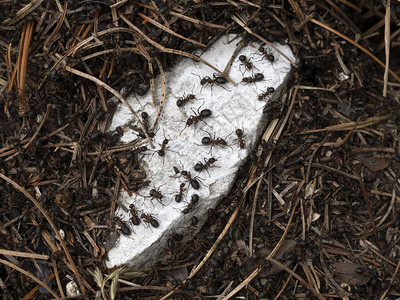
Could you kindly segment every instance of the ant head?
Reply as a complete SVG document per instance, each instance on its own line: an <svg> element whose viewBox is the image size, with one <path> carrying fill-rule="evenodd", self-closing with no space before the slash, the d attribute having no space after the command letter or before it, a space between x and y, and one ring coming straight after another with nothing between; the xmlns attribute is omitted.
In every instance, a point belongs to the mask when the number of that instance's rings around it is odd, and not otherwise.
<svg viewBox="0 0 400 300"><path fill-rule="evenodd" d="M219 159L214 158L216 157L212 157L209 159L210 163L214 163Z"/></svg>
<svg viewBox="0 0 400 300"><path fill-rule="evenodd" d="M140 113L142 114L141 115L142 119L148 119L149 117L148 113L144 111Z"/></svg>

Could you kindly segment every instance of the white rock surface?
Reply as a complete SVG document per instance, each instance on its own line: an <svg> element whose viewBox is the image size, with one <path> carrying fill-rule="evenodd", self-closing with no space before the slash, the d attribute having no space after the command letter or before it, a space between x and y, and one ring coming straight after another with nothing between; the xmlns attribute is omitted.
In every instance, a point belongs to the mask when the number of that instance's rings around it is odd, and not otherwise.
<svg viewBox="0 0 400 300"><path fill-rule="evenodd" d="M80 295L79 287L75 281L71 280L66 285L66 292L68 297L72 297Z"/></svg>
<svg viewBox="0 0 400 300"><path fill-rule="evenodd" d="M271 97L277 98L290 70L290 63L278 53L264 45L267 52L274 55L275 59L273 63L264 58L258 50L259 44L250 45L241 49L234 61L228 75L238 86L228 82L222 86L217 84L200 86L200 78L207 76L213 78L214 71L205 65L190 59L183 59L171 72L166 74L167 90L165 106L155 131L154 143L155 149L149 148L141 158L148 178L151 182L150 186L139 191L142 196L129 197L125 191L121 191L119 199L127 208L132 202L140 213L150 214L161 224L157 229L142 220L141 224L136 226L129 222L131 215L120 208L116 213L135 232L128 236L121 235L118 241L108 253L107 267L125 264L138 267L154 264L165 251L168 238L177 232L189 238L188 234L192 215L198 216L199 221L198 230L203 225L207 217L207 209L216 207L220 199L230 191L239 166L243 163L268 121L262 113L267 101L259 101L257 97L269 87L274 87L276 91ZM230 44L225 36L218 41L207 51L201 57L220 70L224 70L234 51L239 40L229 36ZM124 130L122 141L129 142L137 138L137 134L129 128L136 124L133 117L125 106L121 105L114 117L111 130L120 125ZM157 109L153 107L150 90L145 96L126 99L137 113L145 111L150 115L150 125L155 121ZM198 177L201 187L196 191L184 177L174 173L173 166L181 170L189 171L193 177ZM211 117L190 126L186 126L187 119L204 109L210 109L212 113ZM202 137L210 137L226 139L227 147L201 145ZM206 171L198 172L194 170L194 165L199 162L203 163L213 156L218 161ZM187 207L193 194L198 194L200 199L196 207L185 215L182 211ZM179 108L176 104L178 98L194 93L196 99ZM252 76L257 73L262 73L265 79L254 83L244 83L241 78ZM243 53L254 65L253 70L247 70L238 59ZM186 183L182 202L176 203L173 197L178 193L181 183ZM244 133L245 148L241 150L235 129L242 129ZM148 192L154 188L163 195L162 203L150 197ZM157 151L165 138L169 139L164 156L158 156ZM276 44L277 47L293 60L293 55L289 47ZM160 77L156 82L157 99L160 99L161 89Z"/></svg>

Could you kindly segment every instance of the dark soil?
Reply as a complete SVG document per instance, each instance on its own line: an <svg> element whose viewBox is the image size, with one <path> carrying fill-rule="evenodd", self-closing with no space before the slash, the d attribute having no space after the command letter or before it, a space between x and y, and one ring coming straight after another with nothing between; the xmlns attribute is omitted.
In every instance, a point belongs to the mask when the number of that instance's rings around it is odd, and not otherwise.
<svg viewBox="0 0 400 300"><path fill-rule="evenodd" d="M400 261L400 154L399 135L400 115L399 48L400 2L391 0L390 17L385 20L387 1L360 0L236 1L180 0L123 1L113 7L114 1L37 1L1 0L0 5L0 236L0 293L2 299L43 299L64 297L66 284L73 278L86 299L159 299L168 294L171 299L197 299L233 297L240 299L398 299L400 295L399 271ZM209 46L224 33L239 33L246 42L263 39L269 42L288 42L298 59L291 79L280 100L268 105L264 112L276 128L267 140L261 141L241 170L233 191L209 216L208 224L188 243L182 244L179 235L170 241L163 261L151 269L133 271L128 269L106 270L104 263L107 242L111 233L126 229L113 218L119 189L136 190L146 182L139 174L138 151L132 150L143 138L124 146L119 140L121 132L107 130L116 107L106 86L118 91L124 86L131 87L122 95L150 93L150 82L162 69L167 70L182 56L167 49L189 52L203 48L191 40ZM385 63L385 27L391 30L388 80L384 78L385 69L363 49L368 50ZM188 279L190 272L204 259L205 263ZM166 27L190 41L167 33ZM341 34L358 43L358 47L346 41ZM52 294L37 283L44 280ZM65 235L64 243L59 240L59 228ZM245 29L237 22L238 18L245 22Z"/></svg>

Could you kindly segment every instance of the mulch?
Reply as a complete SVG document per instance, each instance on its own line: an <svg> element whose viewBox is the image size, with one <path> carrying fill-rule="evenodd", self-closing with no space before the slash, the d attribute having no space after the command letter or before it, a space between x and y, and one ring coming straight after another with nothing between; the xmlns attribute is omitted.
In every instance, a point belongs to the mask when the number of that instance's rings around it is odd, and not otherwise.
<svg viewBox="0 0 400 300"><path fill-rule="evenodd" d="M3 0L0 5L0 292L2 299L42 299L67 298L66 286L74 282L82 294L72 298L99 299L230 299L396 299L400 297L399 271L400 263L400 151L399 140L400 110L399 45L400 5L399 1L347 0L254 1L240 0L214 1L201 0L99 1L35 1ZM288 43L296 56L290 81L277 101L267 102L264 113L271 122L239 173L232 191L215 210L209 210L207 224L185 244L177 233L165 246L165 259L151 268L139 269L121 267L110 270L103 264L113 237L127 233L127 225L114 218L119 190L135 192L148 183L139 163L152 135L152 125L139 115L138 138L127 145L120 142L121 130L110 132L108 128L116 107L113 97L123 102L128 95L154 93L154 77L168 70L182 57L199 58L191 53L203 50L226 33L238 33L243 42ZM196 231L196 218L192 218L192 229ZM277 59L264 53L270 61Z"/></svg>

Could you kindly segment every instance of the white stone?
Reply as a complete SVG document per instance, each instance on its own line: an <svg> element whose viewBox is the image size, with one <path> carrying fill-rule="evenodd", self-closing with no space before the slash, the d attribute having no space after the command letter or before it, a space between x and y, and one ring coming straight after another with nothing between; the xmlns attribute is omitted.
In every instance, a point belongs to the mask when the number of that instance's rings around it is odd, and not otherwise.
<svg viewBox="0 0 400 300"><path fill-rule="evenodd" d="M245 160L268 121L262 113L269 97L264 101L258 101L258 95L266 91L267 87L274 87L276 91L271 97L277 98L290 71L290 63L277 52L264 45L265 49L276 57L273 63L264 58L258 50L259 44L254 43L241 49L234 61L228 75L238 86L228 82L222 86L215 84L211 86L200 86L200 78L207 76L213 78L214 71L204 64L188 59L182 59L170 73L166 73L167 91L165 106L155 131L154 143L155 149L150 148L141 159L141 164L146 169L147 180L151 180L150 186L139 191L142 196L129 197L123 189L118 199L128 208L131 203L140 211L154 216L160 225L157 229L144 222L136 227L129 222L129 227L135 232L128 236L121 235L118 241L108 253L107 267L125 264L140 267L153 264L165 251L168 237L177 232L190 239L189 229L192 216L197 216L199 220L198 230L203 225L207 217L207 209L216 207L220 199L230 191L239 167ZM229 44L226 37L221 38L206 52L200 57L223 72L235 49L239 39L233 40L231 35ZM130 142L137 138L137 134L129 128L137 124L127 108L121 105L115 115L110 129L113 130L120 125L125 131L121 141ZM145 96L129 97L128 101L135 111L139 113L144 111L148 113L152 124L155 119L158 107L153 108L150 90ZM178 192L181 183L188 182L184 177L175 174L173 167L190 172L193 177L198 176L201 182L199 190L194 190L190 185L186 184L182 203L175 203L174 197ZM189 117L204 109L211 109L212 116L187 128L186 122ZM201 138L210 136L214 138L223 138L228 143L227 147L201 145ZM207 171L197 172L193 169L195 164L215 156L217 163ZM188 214L181 213L189 203L194 192L200 196L199 204ZM177 98L193 93L197 98L179 109L176 104ZM255 75L262 72L264 80L254 83L243 83L241 78ZM238 58L242 53L254 64L254 70L247 71ZM240 149L235 129L242 129L244 133L245 149ZM149 191L154 188L163 194L162 204L149 196ZM165 138L169 139L164 158L156 153ZM115 214L127 223L131 215L119 208ZM289 46L274 45L295 61ZM161 81L159 77L156 81L156 99L160 99L161 91Z"/></svg>
<svg viewBox="0 0 400 300"><path fill-rule="evenodd" d="M349 76L342 72L339 72L338 76L340 81L344 81L349 79Z"/></svg>
<svg viewBox="0 0 400 300"><path fill-rule="evenodd" d="M73 297L79 295L80 293L78 286L76 282L72 280L73 281L69 281L66 285L66 293L68 297Z"/></svg>

